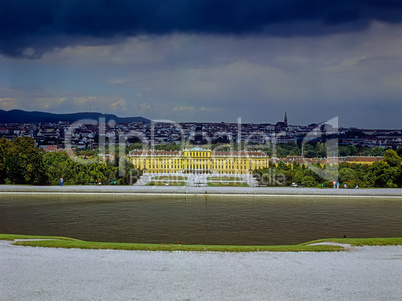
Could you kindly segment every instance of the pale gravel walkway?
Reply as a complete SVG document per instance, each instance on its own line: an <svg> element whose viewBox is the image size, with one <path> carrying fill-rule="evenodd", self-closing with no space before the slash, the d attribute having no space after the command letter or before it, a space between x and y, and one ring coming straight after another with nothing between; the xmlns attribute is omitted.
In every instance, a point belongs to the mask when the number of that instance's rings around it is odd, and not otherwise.
<svg viewBox="0 0 402 301"><path fill-rule="evenodd" d="M401 300L402 292L402 246L353 248L346 252L314 253L235 253L157 252L61 249L22 247L13 246L6 242L0 242L0 300L366 300Z"/></svg>

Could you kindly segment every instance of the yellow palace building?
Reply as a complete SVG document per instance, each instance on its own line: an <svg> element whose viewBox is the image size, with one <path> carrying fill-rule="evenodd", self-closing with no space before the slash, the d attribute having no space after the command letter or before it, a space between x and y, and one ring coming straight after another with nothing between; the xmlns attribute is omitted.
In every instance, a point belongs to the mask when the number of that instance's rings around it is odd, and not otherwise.
<svg viewBox="0 0 402 301"><path fill-rule="evenodd" d="M185 149L182 151L168 151L146 150L134 150L130 152L129 156L135 168L142 170L144 174L162 173L167 174L223 174L251 174L255 170L261 169L269 167L269 157L264 153L260 151L234 151L232 152L218 151L196 147L191 149Z"/></svg>

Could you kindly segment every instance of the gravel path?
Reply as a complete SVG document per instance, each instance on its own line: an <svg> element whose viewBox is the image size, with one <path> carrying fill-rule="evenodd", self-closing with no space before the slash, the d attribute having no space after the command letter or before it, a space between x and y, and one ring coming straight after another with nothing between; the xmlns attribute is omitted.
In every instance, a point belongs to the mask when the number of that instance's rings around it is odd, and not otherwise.
<svg viewBox="0 0 402 301"><path fill-rule="evenodd" d="M312 196L342 196L361 197L365 196L376 197L395 197L402 198L402 189L330 189L308 188L272 187L196 187L148 186L96 186L92 185L84 186L33 186L11 185L0 185L0 193L22 193L26 192L33 193L119 193L150 194L203 194L242 195L290 195L301 196L305 195Z"/></svg>
<svg viewBox="0 0 402 301"><path fill-rule="evenodd" d="M230 253L160 252L61 249L22 247L13 246L6 242L0 242L0 300L366 300L401 300L402 290L402 246L352 248L345 252L317 253Z"/></svg>

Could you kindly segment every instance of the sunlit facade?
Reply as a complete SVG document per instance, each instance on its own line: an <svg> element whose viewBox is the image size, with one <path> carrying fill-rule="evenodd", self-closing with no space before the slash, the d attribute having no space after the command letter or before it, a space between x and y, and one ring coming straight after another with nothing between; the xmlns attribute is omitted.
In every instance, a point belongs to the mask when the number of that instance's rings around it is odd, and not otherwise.
<svg viewBox="0 0 402 301"><path fill-rule="evenodd" d="M129 158L132 160L134 167L143 171L143 173L184 174L250 174L255 170L261 169L269 167L269 157L264 153L260 151L235 151L231 152L219 151L213 151L209 149L197 148L193 148L180 151L134 150L130 152Z"/></svg>

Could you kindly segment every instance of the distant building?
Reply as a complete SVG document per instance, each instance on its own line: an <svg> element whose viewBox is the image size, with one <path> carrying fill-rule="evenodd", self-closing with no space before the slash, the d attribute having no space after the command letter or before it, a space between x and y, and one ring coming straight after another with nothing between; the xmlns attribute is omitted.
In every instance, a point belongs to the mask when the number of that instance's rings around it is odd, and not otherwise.
<svg viewBox="0 0 402 301"><path fill-rule="evenodd" d="M47 153L50 152L62 152L65 150L63 149L59 149L57 145L43 145L39 147L42 149Z"/></svg>
<svg viewBox="0 0 402 301"><path fill-rule="evenodd" d="M115 162L115 156L111 154L99 154L99 158L104 162L110 161L108 162L113 163Z"/></svg>
<svg viewBox="0 0 402 301"><path fill-rule="evenodd" d="M261 169L269 167L269 157L264 153L260 151L235 151L231 152L217 151L197 147L190 149L186 149L182 151L163 151L141 150L133 150L129 155L133 163L134 167L141 170L145 173L190 174L250 174L255 170Z"/></svg>
<svg viewBox="0 0 402 301"><path fill-rule="evenodd" d="M275 126L275 128L278 132L278 130L283 130L287 128L288 126L287 112L285 111L284 121L282 122L277 122Z"/></svg>
<svg viewBox="0 0 402 301"><path fill-rule="evenodd" d="M43 150L46 152L56 152L57 150L57 145L47 145Z"/></svg>

